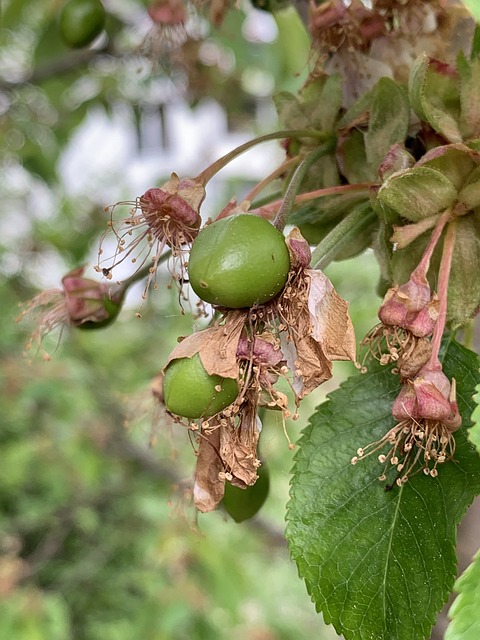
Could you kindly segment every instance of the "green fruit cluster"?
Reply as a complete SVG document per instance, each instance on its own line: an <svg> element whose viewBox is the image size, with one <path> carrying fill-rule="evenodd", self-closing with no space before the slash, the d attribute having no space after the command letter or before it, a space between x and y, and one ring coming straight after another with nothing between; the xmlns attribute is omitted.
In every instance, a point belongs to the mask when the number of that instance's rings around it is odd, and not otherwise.
<svg viewBox="0 0 480 640"><path fill-rule="evenodd" d="M205 227L199 234L194 242L190 253L188 270L190 283L194 291L201 299L214 305L233 309L249 307L267 302L276 296L285 285L290 267L290 258L283 234L265 219L250 214L238 214L217 221ZM173 360L166 368L164 382L164 399L167 409L173 414L192 419L212 416L225 408L234 401L238 393L237 383L232 379L207 374L197 353L194 357Z"/></svg>

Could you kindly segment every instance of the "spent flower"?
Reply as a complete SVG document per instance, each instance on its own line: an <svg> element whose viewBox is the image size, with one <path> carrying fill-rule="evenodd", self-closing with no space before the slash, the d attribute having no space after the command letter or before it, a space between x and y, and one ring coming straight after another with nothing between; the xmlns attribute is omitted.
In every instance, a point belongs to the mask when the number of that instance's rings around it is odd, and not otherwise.
<svg viewBox="0 0 480 640"><path fill-rule="evenodd" d="M42 291L31 300L25 304L25 308L17 319L18 322L28 315L33 316L37 325L26 347L28 351L35 342L40 347L44 337L57 327L76 327L82 329L100 328L106 326L115 320L120 310L125 292L121 287L113 288L109 285L84 277L85 267L79 267L66 274L61 280L62 288ZM49 359L48 353L44 353L44 358Z"/></svg>
<svg viewBox="0 0 480 640"><path fill-rule="evenodd" d="M96 270L104 275L108 279L112 279L112 271L121 263L128 259L136 268L136 272L150 260L152 263L143 296L145 298L149 287L155 276L161 257L167 246L171 249L174 262L172 271L177 280L181 280L185 266L187 249L198 233L201 222L199 210L205 196L205 188L198 182L189 178L180 179L174 172L168 181L160 188L152 188L148 190L134 202L121 202L106 208L110 213L109 228L102 238ZM117 243L114 255L108 259L103 258L103 243L110 230L114 233ZM117 207L124 204L131 206L130 214L126 219L114 220L114 213ZM176 263L181 265L178 273L175 267Z"/></svg>
<svg viewBox="0 0 480 640"><path fill-rule="evenodd" d="M455 450L455 441L454 434L461 426L462 421L456 400L456 386L454 378L451 383L444 373L438 360L434 360L423 367L413 379L404 384L392 407L392 415L396 421L396 425L379 440L357 450L357 455L352 458L352 465L389 446L387 453L379 453L378 460L385 467L379 479L385 482L389 468L395 467L397 475L393 483L386 486L386 490L404 484L413 475L423 469L424 474L435 478L438 474L437 466L453 458Z"/></svg>

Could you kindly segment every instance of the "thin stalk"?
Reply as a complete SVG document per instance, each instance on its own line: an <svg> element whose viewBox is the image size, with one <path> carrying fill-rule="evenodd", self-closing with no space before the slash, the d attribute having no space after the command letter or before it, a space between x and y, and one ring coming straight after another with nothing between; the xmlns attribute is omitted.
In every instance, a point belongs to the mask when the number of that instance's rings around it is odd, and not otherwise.
<svg viewBox="0 0 480 640"><path fill-rule="evenodd" d="M463 338L462 342L465 347L471 350L475 349L474 348L474 339L475 335L474 328L475 328L473 320L470 320L465 326L463 330Z"/></svg>
<svg viewBox="0 0 480 640"><path fill-rule="evenodd" d="M308 171L314 163L327 154L332 150L332 142L325 144L311 152L298 166L293 175L290 181L281 205L274 219L273 224L278 230L283 231L290 212L295 202L296 197Z"/></svg>
<svg viewBox="0 0 480 640"><path fill-rule="evenodd" d="M122 281L118 284L118 288L112 293L112 296L120 294L123 296L126 292L132 285L150 275L151 271L150 272L151 266L149 265L144 265L144 266L128 278ZM172 255L172 251L168 250L161 256L157 262L157 266L163 263L169 259Z"/></svg>
<svg viewBox="0 0 480 640"><path fill-rule="evenodd" d="M360 183L356 184L351 184L334 186L303 193L296 196L294 204L298 204L319 198L334 195L339 195L354 191L358 191L360 196L364 192L368 195L368 190L372 185L372 183ZM283 201L281 198L265 206L260 203L257 204L256 209L262 208L261 217L270 217L268 213L274 214L276 209L281 205ZM261 213L253 210L251 212Z"/></svg>
<svg viewBox="0 0 480 640"><path fill-rule="evenodd" d="M254 207L251 208L251 212L255 212L256 215L260 215L260 209L262 209L262 218L263 216L263 208L268 205L274 201L278 201L281 195L281 191L277 191L277 192L270 194L263 196L265 197L260 198L253 203Z"/></svg>
<svg viewBox="0 0 480 640"><path fill-rule="evenodd" d="M443 231L445 226L449 220L451 215L451 210L446 210L440 217L432 233L428 244L420 262L411 275L412 279L425 279L429 268L432 255Z"/></svg>
<svg viewBox="0 0 480 640"><path fill-rule="evenodd" d="M435 365L438 361L439 350L446 323L448 296L447 296L449 280L456 237L456 232L457 226L455 222L451 222L447 228L444 241L441 263L440 264L438 282L438 292L439 300L438 319L434 329L432 340L432 353L428 364L431 366Z"/></svg>
<svg viewBox="0 0 480 640"><path fill-rule="evenodd" d="M329 233L323 239L312 253L311 262L312 269L323 269L334 259L341 249L347 246L349 242L371 226L372 228L376 220L376 216L368 203L363 203L356 207Z"/></svg>
<svg viewBox="0 0 480 640"><path fill-rule="evenodd" d="M279 177L284 173L297 166L300 161L299 155L292 158L284 162L280 165L273 171L253 187L249 193L245 196L244 200L252 202L257 195L267 186L273 181Z"/></svg>
<svg viewBox="0 0 480 640"><path fill-rule="evenodd" d="M272 140L292 137L303 138L311 138L319 141L324 142L332 138L332 135L310 129L292 129L274 132L257 137L239 146L214 162L197 176L194 180L205 186L211 178L239 155L259 144Z"/></svg>

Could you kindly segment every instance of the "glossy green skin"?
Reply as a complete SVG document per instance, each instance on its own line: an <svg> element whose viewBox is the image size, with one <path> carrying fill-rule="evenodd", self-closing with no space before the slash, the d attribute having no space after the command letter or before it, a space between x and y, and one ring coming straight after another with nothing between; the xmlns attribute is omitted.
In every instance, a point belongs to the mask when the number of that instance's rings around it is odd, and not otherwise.
<svg viewBox="0 0 480 640"><path fill-rule="evenodd" d="M89 45L103 30L105 23L105 10L100 0L68 0L63 7L60 14L59 25L60 32L67 45L73 48L80 48Z"/></svg>
<svg viewBox="0 0 480 640"><path fill-rule="evenodd" d="M290 267L290 259L284 236L268 220L249 214L239 214L222 219L207 226L200 232L193 244L189 259L189 277L190 283L196 294L203 300L212 304L229 308L242 308L264 303L276 296L284 288Z"/></svg>
<svg viewBox="0 0 480 640"><path fill-rule="evenodd" d="M172 361L166 368L163 383L164 401L168 411L176 415L191 419L212 416L225 408L235 400L238 394L238 386L235 380L214 375L208 375L201 362L199 355L195 354L192 358L181 358ZM214 387L220 384L222 388L219 393Z"/></svg>
<svg viewBox="0 0 480 640"><path fill-rule="evenodd" d="M223 499L223 505L228 514L238 523L242 522L255 516L261 508L268 497L270 484L270 480L268 468L263 462L257 471L259 477L254 485L244 489L234 486L227 482L225 486L225 493Z"/></svg>

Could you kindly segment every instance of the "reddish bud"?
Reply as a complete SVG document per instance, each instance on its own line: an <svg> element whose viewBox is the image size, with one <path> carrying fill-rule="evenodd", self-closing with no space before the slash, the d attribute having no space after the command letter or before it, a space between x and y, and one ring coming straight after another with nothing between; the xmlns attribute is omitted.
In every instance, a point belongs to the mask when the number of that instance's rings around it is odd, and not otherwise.
<svg viewBox="0 0 480 640"><path fill-rule="evenodd" d="M25 309L17 319L18 322L28 315L33 315L36 327L27 346L29 350L35 341L40 346L43 338L55 328L61 326L72 326L83 329L104 327L112 322L118 315L123 299L124 292L121 288L112 294L108 285L83 277L84 267L80 267L70 272L62 278L62 289L54 289L41 292L26 304ZM44 353L44 358L49 359L48 353Z"/></svg>
<svg viewBox="0 0 480 640"><path fill-rule="evenodd" d="M439 301L435 293L430 302L414 316L413 320L408 320L405 326L412 334L418 337L423 337L430 336L433 332L435 326L438 319L439 311Z"/></svg>
<svg viewBox="0 0 480 640"><path fill-rule="evenodd" d="M110 287L105 284L83 277L84 267L80 267L70 272L62 278L62 283L66 309L69 321L73 326L84 328L95 326L104 326L115 318L118 314L122 300L120 295L111 297L109 291Z"/></svg>
<svg viewBox="0 0 480 640"><path fill-rule="evenodd" d="M461 425L461 417L458 411L455 394L455 383L451 384L438 363L434 365L428 364L421 369L412 381L407 383L402 389L395 401L392 408L392 415L397 421L408 420L418 421L425 420L440 422L452 431L457 430Z"/></svg>
<svg viewBox="0 0 480 640"><path fill-rule="evenodd" d="M397 326L408 330L418 337L428 336L432 333L438 314L438 303L435 299L431 299L430 288L426 279L412 275L407 283L389 289L379 310L379 318L384 325L391 326Z"/></svg>
<svg viewBox="0 0 480 640"><path fill-rule="evenodd" d="M165 239L169 245L175 247L193 241L197 234L201 223L201 218L199 212L200 206L205 196L205 191L202 185L189 178L179 179L176 174L172 174L171 179L160 188L152 188L146 191L139 199L140 207L145 220L153 235L159 240Z"/></svg>
<svg viewBox="0 0 480 640"><path fill-rule="evenodd" d="M380 178L383 182L394 173L398 171L404 171L410 168L415 164L415 160L412 155L408 152L402 144L397 143L391 146L379 167L378 172Z"/></svg>
<svg viewBox="0 0 480 640"><path fill-rule="evenodd" d="M150 17L156 24L169 26L178 25L184 25L186 16L185 9L182 0L153 0L147 11Z"/></svg>
<svg viewBox="0 0 480 640"><path fill-rule="evenodd" d="M305 268L309 267L311 259L311 252L309 244L302 235L300 231L297 227L294 227L287 236L286 242L290 255L291 264L294 269Z"/></svg>
<svg viewBox="0 0 480 640"><path fill-rule="evenodd" d="M248 359L252 358L255 363L267 366L276 366L285 358L280 348L272 343L257 336L255 336L253 342L242 335L238 343L237 354L238 359Z"/></svg>

